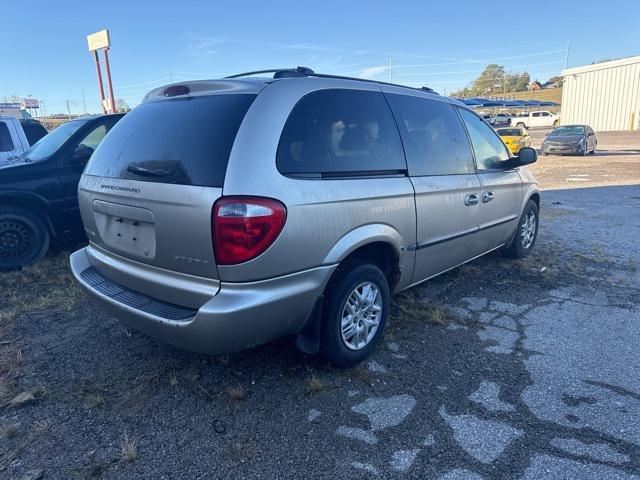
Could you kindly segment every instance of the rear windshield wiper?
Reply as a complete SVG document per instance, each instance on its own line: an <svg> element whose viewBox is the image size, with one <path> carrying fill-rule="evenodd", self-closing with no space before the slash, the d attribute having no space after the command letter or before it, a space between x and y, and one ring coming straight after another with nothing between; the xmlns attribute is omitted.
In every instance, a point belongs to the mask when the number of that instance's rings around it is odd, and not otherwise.
<svg viewBox="0 0 640 480"><path fill-rule="evenodd" d="M161 169L148 169L143 167L132 165L127 166L127 171L134 174L142 176L155 177L164 177L170 175L169 171Z"/></svg>

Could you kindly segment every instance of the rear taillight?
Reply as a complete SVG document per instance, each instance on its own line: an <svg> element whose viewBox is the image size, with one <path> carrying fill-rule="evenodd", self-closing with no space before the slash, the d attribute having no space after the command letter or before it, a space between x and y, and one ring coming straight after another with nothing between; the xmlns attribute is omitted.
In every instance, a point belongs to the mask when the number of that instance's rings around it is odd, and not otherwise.
<svg viewBox="0 0 640 480"><path fill-rule="evenodd" d="M275 240L283 229L286 219L286 207L281 203L272 199L256 197L223 197L214 204L212 220L213 244L217 263L223 265L237 264L253 259L265 251Z"/></svg>

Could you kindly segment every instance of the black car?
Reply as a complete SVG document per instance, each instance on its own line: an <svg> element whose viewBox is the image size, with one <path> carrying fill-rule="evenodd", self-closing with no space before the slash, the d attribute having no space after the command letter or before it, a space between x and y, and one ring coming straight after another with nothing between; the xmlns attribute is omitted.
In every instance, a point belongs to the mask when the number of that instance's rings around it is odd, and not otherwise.
<svg viewBox="0 0 640 480"><path fill-rule="evenodd" d="M542 146L542 151L543 155L556 154L587 155L590 153L595 153L597 142L594 131L587 125L563 125L554 129L544 140Z"/></svg>
<svg viewBox="0 0 640 480"><path fill-rule="evenodd" d="M78 206L77 191L79 180L86 163L98 145L123 114L114 114L79 118L63 124L42 138L23 154L13 158L0 166L0 270L13 270L30 264L43 257L51 243L64 241L84 234Z"/></svg>

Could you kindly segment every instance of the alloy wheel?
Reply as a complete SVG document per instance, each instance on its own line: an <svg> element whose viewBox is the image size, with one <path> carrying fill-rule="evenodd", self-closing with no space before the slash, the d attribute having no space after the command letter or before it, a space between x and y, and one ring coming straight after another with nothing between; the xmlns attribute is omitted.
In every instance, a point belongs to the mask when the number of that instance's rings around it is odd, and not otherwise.
<svg viewBox="0 0 640 480"><path fill-rule="evenodd" d="M363 282L353 289L346 299L342 312L341 319L341 337L346 347L352 350L359 350L367 346L374 337L377 331L382 317L383 301L382 296L377 285L371 282Z"/></svg>
<svg viewBox="0 0 640 480"><path fill-rule="evenodd" d="M537 226L536 215L534 211L530 210L526 215L522 223L520 232L520 236L522 247L526 250L530 248L535 238L536 230Z"/></svg>

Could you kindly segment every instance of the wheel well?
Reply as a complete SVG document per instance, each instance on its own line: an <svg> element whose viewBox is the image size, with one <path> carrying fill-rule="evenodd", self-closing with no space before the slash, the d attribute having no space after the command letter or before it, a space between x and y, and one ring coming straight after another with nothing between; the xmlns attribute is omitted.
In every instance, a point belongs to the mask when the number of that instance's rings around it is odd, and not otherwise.
<svg viewBox="0 0 640 480"><path fill-rule="evenodd" d="M0 197L3 206L10 206L22 208L28 210L33 214L37 216L45 223L48 232L54 239L56 236L56 232L49 214L48 213L46 204L38 200L31 197L22 197L18 198L14 197Z"/></svg>
<svg viewBox="0 0 640 480"><path fill-rule="evenodd" d="M539 211L540 207L540 197L539 193L533 193L529 199L534 201L536 204L538 208Z"/></svg>
<svg viewBox="0 0 640 480"><path fill-rule="evenodd" d="M390 291L392 291L400 276L398 255L395 248L389 243L381 241L367 244L358 248L349 254L346 258L342 260L341 265L345 264L352 261L364 261L375 265L382 270L388 282Z"/></svg>

